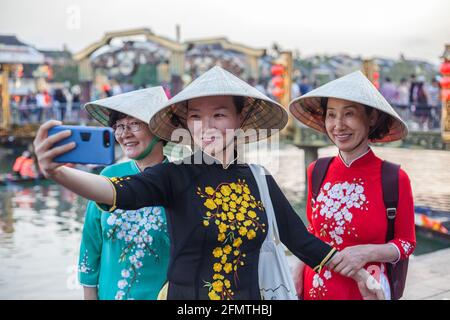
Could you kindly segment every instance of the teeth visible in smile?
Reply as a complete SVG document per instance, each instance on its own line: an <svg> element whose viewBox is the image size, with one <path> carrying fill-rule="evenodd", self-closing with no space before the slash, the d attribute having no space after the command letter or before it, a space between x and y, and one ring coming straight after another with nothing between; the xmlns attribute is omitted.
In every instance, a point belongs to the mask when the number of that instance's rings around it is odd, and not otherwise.
<svg viewBox="0 0 450 320"><path fill-rule="evenodd" d="M136 143L126 143L125 146L129 147L130 146L134 146L138 144Z"/></svg>
<svg viewBox="0 0 450 320"><path fill-rule="evenodd" d="M335 135L339 138L345 138L350 136L350 134L344 134L346 135L343 134L341 135Z"/></svg>

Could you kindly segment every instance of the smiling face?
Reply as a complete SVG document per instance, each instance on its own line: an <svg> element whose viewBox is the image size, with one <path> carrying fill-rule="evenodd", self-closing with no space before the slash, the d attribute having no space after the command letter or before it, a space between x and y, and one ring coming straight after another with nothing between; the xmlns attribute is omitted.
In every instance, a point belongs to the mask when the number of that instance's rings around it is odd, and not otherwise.
<svg viewBox="0 0 450 320"><path fill-rule="evenodd" d="M195 144L200 147L205 152L213 156L219 153L234 140L234 130L239 128L243 120L242 113L238 113L237 109L232 96L211 96L192 99L188 101L187 125Z"/></svg>
<svg viewBox="0 0 450 320"><path fill-rule="evenodd" d="M366 112L365 107L360 104L350 101L340 99L328 98L327 109L325 117L325 127L328 135L334 144L338 147L340 151L347 152L353 152L358 150L367 148L369 139L368 138L370 127L375 124L378 114L377 112L373 112L368 116Z"/></svg>
<svg viewBox="0 0 450 320"><path fill-rule="evenodd" d="M128 158L132 159L138 157L147 147L151 142L154 136L152 135L150 130L147 124L133 117L127 116L116 121L115 126L112 127L118 128L122 126L126 127L120 135L117 134L118 132L116 128L115 134L116 140L120 145L124 153ZM134 132L130 130L130 126L139 130Z"/></svg>

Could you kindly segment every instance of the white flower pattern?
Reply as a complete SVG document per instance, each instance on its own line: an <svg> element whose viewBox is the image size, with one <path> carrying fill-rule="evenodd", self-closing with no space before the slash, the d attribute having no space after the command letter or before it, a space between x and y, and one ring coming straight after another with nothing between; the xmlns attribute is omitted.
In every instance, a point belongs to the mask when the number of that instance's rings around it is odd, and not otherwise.
<svg viewBox="0 0 450 320"><path fill-rule="evenodd" d="M79 272L82 273L88 274L92 272L93 270L94 269L90 267L88 263L88 250L85 250L85 252L82 259L81 263L79 265Z"/></svg>
<svg viewBox="0 0 450 320"><path fill-rule="evenodd" d="M325 221L321 224L320 229L321 237L327 234L332 238L330 245L335 246L343 245L343 239L342 237L345 233L350 234L354 232L354 228L348 230L348 225L352 222L353 214L350 210L368 210L367 206L368 202L365 194L364 183L361 179L355 179L351 182L343 182L332 184L328 182L323 186L316 200L313 205L312 211L315 218L318 218L318 214L323 217Z"/></svg>
<svg viewBox="0 0 450 320"><path fill-rule="evenodd" d="M309 295L311 298L318 299L322 298L328 291L328 290L325 285L325 280L328 280L332 278L332 273L328 270L326 270L323 275L323 279L319 274L314 274L312 282L312 287L309 291Z"/></svg>
<svg viewBox="0 0 450 320"><path fill-rule="evenodd" d="M344 234L358 236L355 231L355 228L350 228L351 223L356 212L367 211L369 202L364 192L364 182L360 179L355 179L351 182L339 182L332 185L330 182L325 183L312 206L312 213L314 218L317 219L319 215L323 217L323 222L319 224L320 236L324 237L328 234L331 239L329 245L339 248L344 242L343 238ZM312 281L312 287L309 291L310 297L314 299L320 299L324 297L328 291L326 287L326 281L332 279L332 272L325 270L322 275L318 274L314 275Z"/></svg>
<svg viewBox="0 0 450 320"><path fill-rule="evenodd" d="M409 242L402 239L399 239L400 244L403 250L403 254L406 256L409 256L412 252L414 248L414 246Z"/></svg>
<svg viewBox="0 0 450 320"><path fill-rule="evenodd" d="M167 232L167 226L160 207L148 207L137 210L128 210L128 211L117 209L106 219L107 227L107 237L112 240L118 239L124 242L122 252L119 258L119 263L126 263L127 267L121 270L122 279L117 282L117 286L118 290L115 296L115 300L133 299L130 295L130 290L140 274L139 271L143 266L142 260L148 255L153 256L157 261L160 258L158 254L153 248L153 238L149 233L150 229L153 232Z"/></svg>

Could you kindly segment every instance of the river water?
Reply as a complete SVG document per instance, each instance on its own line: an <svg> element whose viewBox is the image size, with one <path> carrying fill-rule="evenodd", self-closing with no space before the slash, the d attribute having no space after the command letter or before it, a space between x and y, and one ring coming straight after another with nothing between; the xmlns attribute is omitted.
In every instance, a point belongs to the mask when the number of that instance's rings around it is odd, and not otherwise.
<svg viewBox="0 0 450 320"><path fill-rule="evenodd" d="M0 186L0 299L82 299L82 291L77 282L76 268L84 214L85 200L57 185L47 182L36 184ZM442 151L400 149L374 147L374 151L380 157L400 164L410 177L416 204L426 205L438 209L450 212L450 152ZM282 146L277 167L268 166L281 187L300 215L304 218L304 174L303 151L292 146ZM448 247L448 243L432 240L418 235L418 245L415 255ZM0 172L6 172L10 167L14 158L12 154L5 154L5 150L0 149ZM319 149L319 157L337 153L334 147ZM262 157L270 158L269 153Z"/></svg>

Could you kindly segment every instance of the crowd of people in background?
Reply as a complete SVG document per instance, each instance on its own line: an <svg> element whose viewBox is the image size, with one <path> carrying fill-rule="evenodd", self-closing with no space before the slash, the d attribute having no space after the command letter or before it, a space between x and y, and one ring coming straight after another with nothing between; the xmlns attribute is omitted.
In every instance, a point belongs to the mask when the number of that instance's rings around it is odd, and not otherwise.
<svg viewBox="0 0 450 320"><path fill-rule="evenodd" d="M11 100L11 107L13 114L12 114L14 123L22 125L30 123L42 123L49 119L57 119L62 121L69 120L78 122L80 121L81 99L81 92L80 87L76 85L71 88L63 87L59 87L48 90L40 90L36 92L29 91L25 96L13 96Z"/></svg>
<svg viewBox="0 0 450 320"><path fill-rule="evenodd" d="M89 121L89 117L81 106L87 101L82 101L80 86L76 85L72 87L66 86L62 86L46 90L40 90L36 92L31 91L27 94L23 96L11 96L11 105L13 122L20 125L32 123L42 123L50 119L80 123L85 123ZM143 89L143 87L137 87L130 82L120 83L113 79L98 86L92 86L89 96L89 100L94 100L109 97L139 89ZM172 87L179 87L178 83L173 84L166 82L160 84L164 89L168 97L181 90Z"/></svg>
<svg viewBox="0 0 450 320"><path fill-rule="evenodd" d="M379 90L389 103L394 107L401 117L411 125L411 129L426 131L440 128L441 111L440 90L439 78L435 78L428 82L423 75L411 75L409 79L403 78L396 83L389 77L382 78ZM67 86L60 87L49 90L42 90L35 93L31 92L23 97L16 96L12 98L11 104L13 111L14 122L21 125L29 123L41 123L49 119L55 119L63 121L85 122L89 120L82 107L80 86L76 85L71 88ZM93 86L90 95L92 100L108 97L138 89L130 82L120 83L114 79L100 86ZM295 98L305 94L319 86L318 80L304 74L293 78L291 92L291 98ZM248 83L272 99L278 99L272 94L273 86L270 79L261 79L247 78ZM173 87L172 83L166 82L161 84L169 98L180 90Z"/></svg>
<svg viewBox="0 0 450 320"><path fill-rule="evenodd" d="M294 78L291 85L291 98L295 98L307 93L308 92L319 86L318 81L311 81L309 77L305 75ZM273 85L270 80L271 79L257 81L255 78L250 78L246 81L264 94L275 100L278 99L272 93L273 89Z"/></svg>
<svg viewBox="0 0 450 320"><path fill-rule="evenodd" d="M435 78L430 82L427 82L424 76L419 76L411 75L409 79L403 78L397 84L388 77L384 78L380 86L380 91L389 103L391 103L402 118L409 122L414 127L411 129L417 129L425 131L435 128L439 128L440 125L441 111L440 88L439 79Z"/></svg>
<svg viewBox="0 0 450 320"><path fill-rule="evenodd" d="M419 130L426 131L440 128L441 111L440 88L439 78L433 78L431 82L427 82L424 76L411 75L409 79L403 78L397 83L393 81L390 77L386 77L381 81L380 92L406 122L410 125L412 130ZM314 89L320 85L317 80L306 75L296 78L292 81L291 94L291 98L295 98L303 95ZM273 99L277 99L272 94L273 87L269 80L257 82L255 79L251 78L247 81L260 91Z"/></svg>

